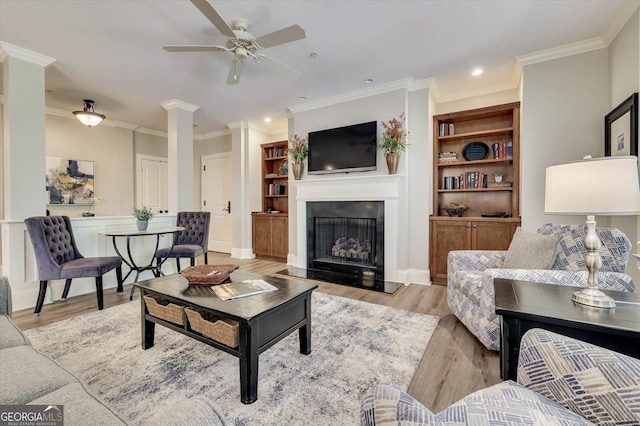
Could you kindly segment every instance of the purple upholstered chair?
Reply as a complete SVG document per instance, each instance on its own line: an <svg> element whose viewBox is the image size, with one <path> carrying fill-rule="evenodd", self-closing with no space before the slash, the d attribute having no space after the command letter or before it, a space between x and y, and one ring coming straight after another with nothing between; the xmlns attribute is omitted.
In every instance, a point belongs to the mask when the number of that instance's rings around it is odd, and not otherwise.
<svg viewBox="0 0 640 426"><path fill-rule="evenodd" d="M75 242L69 218L65 216L41 216L24 219L33 246L38 268L40 287L34 314L39 315L42 308L49 280L66 279L65 285L61 300L65 300L68 295L72 278L95 277L98 306L99 311L103 309L103 296L102 275L115 268L117 279L117 292L122 295L123 289L121 267L122 261L118 256L85 258L79 252Z"/></svg>
<svg viewBox="0 0 640 426"><path fill-rule="evenodd" d="M166 257L176 258L177 267L177 271L180 272L180 258L190 258L190 265L194 267L196 257L200 255L204 254L204 263L208 265L208 241L210 217L210 212L195 211L193 212L178 212L175 225L186 229L178 233L176 242L173 248L166 248L158 249L155 254L156 260L159 265Z"/></svg>

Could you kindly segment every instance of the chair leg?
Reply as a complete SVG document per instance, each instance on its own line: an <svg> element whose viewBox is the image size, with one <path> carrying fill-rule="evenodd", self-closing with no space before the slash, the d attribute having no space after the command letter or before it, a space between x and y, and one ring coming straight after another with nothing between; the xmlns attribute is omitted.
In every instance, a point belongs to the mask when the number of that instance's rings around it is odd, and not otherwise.
<svg viewBox="0 0 640 426"><path fill-rule="evenodd" d="M118 295L123 295L124 293L123 287L122 270L121 266L120 266L116 268L117 286L117 291Z"/></svg>
<svg viewBox="0 0 640 426"><path fill-rule="evenodd" d="M61 301L65 301L67 297L69 292L72 279L67 279L64 286L63 293L61 299Z"/></svg>
<svg viewBox="0 0 640 426"><path fill-rule="evenodd" d="M190 266L195 266L195 259L196 261L195 257L191 257L193 258L190 258Z"/></svg>
<svg viewBox="0 0 640 426"><path fill-rule="evenodd" d="M42 308L43 306L45 295L46 294L47 286L48 281L44 280L46 281L40 281L40 286L39 293L34 313L35 316L39 316Z"/></svg>
<svg viewBox="0 0 640 426"><path fill-rule="evenodd" d="M96 277L95 281L96 283L96 289L98 305L98 310L102 310L103 308L103 289L102 276L98 276L100 277Z"/></svg>
<svg viewBox="0 0 640 426"><path fill-rule="evenodd" d="M181 270L180 267L180 258L176 258L177 270L177 271L179 274Z"/></svg>
<svg viewBox="0 0 640 426"><path fill-rule="evenodd" d="M207 266L208 264L208 252L205 251L204 254L204 262Z"/></svg>

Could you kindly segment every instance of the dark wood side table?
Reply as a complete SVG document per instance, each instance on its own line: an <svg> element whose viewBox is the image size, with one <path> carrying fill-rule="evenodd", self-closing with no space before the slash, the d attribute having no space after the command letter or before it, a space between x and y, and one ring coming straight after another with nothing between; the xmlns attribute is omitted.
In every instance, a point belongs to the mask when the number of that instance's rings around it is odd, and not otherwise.
<svg viewBox="0 0 640 426"><path fill-rule="evenodd" d="M581 340L640 359L640 294L614 291L603 291L614 299L617 306L612 309L596 308L577 304L570 299L576 287L558 285L534 283L524 281L504 279L494 279L495 295L495 313L500 316L501 336L500 365L502 379L516 380L520 341L525 332L533 328L540 328Z"/></svg>

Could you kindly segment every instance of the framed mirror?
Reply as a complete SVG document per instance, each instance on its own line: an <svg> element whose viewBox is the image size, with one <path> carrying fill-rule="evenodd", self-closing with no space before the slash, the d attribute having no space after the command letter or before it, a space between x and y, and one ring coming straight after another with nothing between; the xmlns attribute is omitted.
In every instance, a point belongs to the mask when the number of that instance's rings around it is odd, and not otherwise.
<svg viewBox="0 0 640 426"><path fill-rule="evenodd" d="M605 116L605 156L638 156L638 93L636 92L624 101Z"/></svg>

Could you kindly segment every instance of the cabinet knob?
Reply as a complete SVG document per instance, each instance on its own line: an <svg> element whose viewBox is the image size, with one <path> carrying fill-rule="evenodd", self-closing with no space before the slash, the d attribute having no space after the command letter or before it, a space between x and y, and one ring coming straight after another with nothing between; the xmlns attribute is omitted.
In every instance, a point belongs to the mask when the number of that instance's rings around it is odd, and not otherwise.
<svg viewBox="0 0 640 426"><path fill-rule="evenodd" d="M475 225L473 225L473 228L477 228L477 226Z"/></svg>
<svg viewBox="0 0 640 426"><path fill-rule="evenodd" d="M467 228L471 228L471 225L469 224L468 223Z"/></svg>

